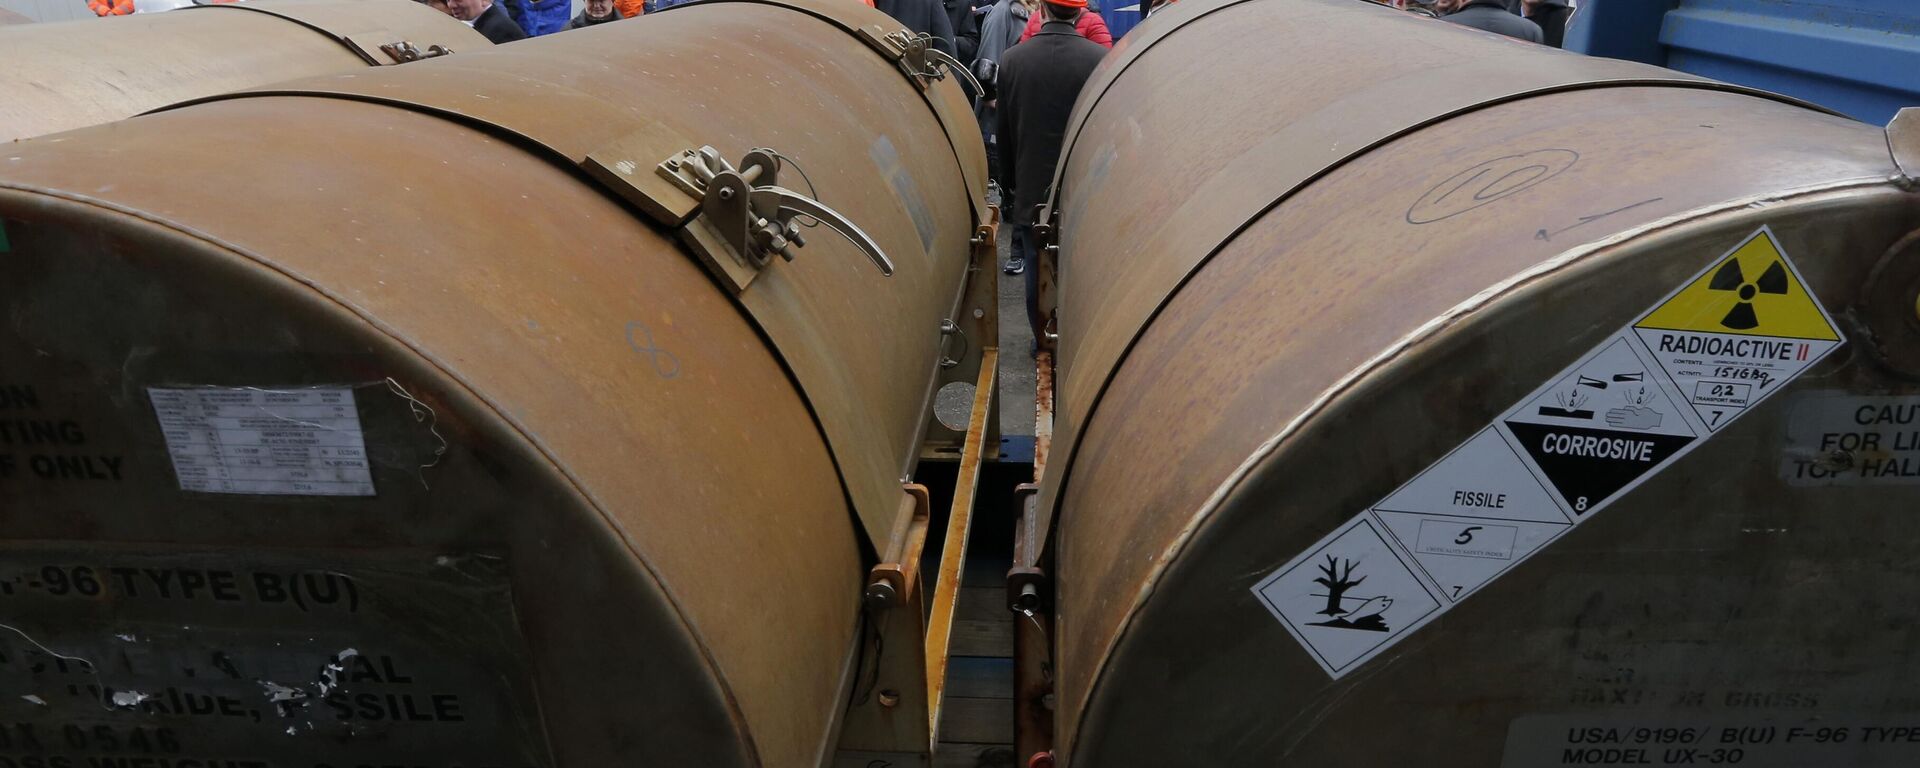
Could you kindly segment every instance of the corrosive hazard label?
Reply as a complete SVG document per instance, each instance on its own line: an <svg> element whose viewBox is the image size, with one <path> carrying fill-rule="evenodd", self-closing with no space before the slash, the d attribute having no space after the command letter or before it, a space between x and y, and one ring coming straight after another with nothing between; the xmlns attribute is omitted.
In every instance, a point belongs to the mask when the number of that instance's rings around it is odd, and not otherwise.
<svg viewBox="0 0 1920 768"><path fill-rule="evenodd" d="M1845 343L1769 229L1761 229L1496 418L1492 424L1257 584L1254 592L1329 675L1339 678L1490 583L1671 464Z"/></svg>
<svg viewBox="0 0 1920 768"><path fill-rule="evenodd" d="M1631 488L1695 441L1698 436L1675 404L1678 397L1661 386L1664 377L1652 373L1627 335L1620 333L1502 417L1500 427L1572 518L1577 519L1595 511L1616 495Z"/></svg>

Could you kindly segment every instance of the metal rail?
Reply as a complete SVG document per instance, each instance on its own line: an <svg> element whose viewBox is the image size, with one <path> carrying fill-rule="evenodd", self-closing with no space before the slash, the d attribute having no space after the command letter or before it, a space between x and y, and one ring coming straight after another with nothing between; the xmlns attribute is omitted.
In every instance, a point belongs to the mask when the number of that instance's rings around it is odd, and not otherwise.
<svg viewBox="0 0 1920 768"><path fill-rule="evenodd" d="M925 643L926 676L928 688L929 732L937 744L952 627L971 526L973 508L983 461L984 444L993 410L991 406L996 386L998 348L988 347L982 350L979 372L969 418L969 423L955 485Z"/></svg>

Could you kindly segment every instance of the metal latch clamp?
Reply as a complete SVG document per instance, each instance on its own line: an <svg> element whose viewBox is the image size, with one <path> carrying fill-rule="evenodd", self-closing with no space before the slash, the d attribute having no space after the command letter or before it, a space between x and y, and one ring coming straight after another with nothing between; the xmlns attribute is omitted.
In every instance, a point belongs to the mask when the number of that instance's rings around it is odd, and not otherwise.
<svg viewBox="0 0 1920 768"><path fill-rule="evenodd" d="M393 59L396 63L405 63L443 56L453 53L451 49L437 44L429 45L424 51L410 41L403 40L380 45L380 51Z"/></svg>
<svg viewBox="0 0 1920 768"><path fill-rule="evenodd" d="M794 249L805 246L802 217L837 233L859 248L884 276L892 276L894 265L877 243L850 219L815 199L778 185L781 155L772 149L749 150L737 168L723 159L714 147L704 146L698 149L687 149L659 164L657 173L699 202L699 216L687 226L688 241L713 270L728 279L739 292L777 256L791 262L795 257Z"/></svg>
<svg viewBox="0 0 1920 768"><path fill-rule="evenodd" d="M950 54L933 46L931 35L914 33L900 28L886 34L878 40L880 48L895 61L903 73L924 87L935 81L943 80L948 72L954 73L964 80L971 89L970 94L977 99L984 92L982 86L966 66ZM873 32L863 29L862 33L871 38Z"/></svg>

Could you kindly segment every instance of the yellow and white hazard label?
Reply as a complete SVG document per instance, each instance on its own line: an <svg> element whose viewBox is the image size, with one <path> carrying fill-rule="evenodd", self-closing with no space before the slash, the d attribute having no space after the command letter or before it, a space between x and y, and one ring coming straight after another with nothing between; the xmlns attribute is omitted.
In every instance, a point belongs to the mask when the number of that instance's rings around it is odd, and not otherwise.
<svg viewBox="0 0 1920 768"><path fill-rule="evenodd" d="M1844 340L1770 230L1763 227L1501 414L1492 424L1253 586L1254 594L1334 679L1351 672L1483 588L1675 462L1843 344Z"/></svg>
<svg viewBox="0 0 1920 768"><path fill-rule="evenodd" d="M1635 327L1641 329L1831 341L1840 339L1829 317L1812 297L1768 229L1762 228L1646 315Z"/></svg>
<svg viewBox="0 0 1920 768"><path fill-rule="evenodd" d="M1843 342L1831 318L1807 290L1803 280L1768 228L1763 228L1715 262L1632 326L1708 434L1722 429L1738 414L1777 390Z"/></svg>

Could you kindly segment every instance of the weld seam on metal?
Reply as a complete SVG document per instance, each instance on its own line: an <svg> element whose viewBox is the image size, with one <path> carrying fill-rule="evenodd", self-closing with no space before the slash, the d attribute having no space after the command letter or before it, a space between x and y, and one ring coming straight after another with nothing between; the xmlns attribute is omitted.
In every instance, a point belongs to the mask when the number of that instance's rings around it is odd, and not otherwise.
<svg viewBox="0 0 1920 768"><path fill-rule="evenodd" d="M655 229L671 242L674 250L698 265L697 260L673 234L680 228L660 223L587 173L583 165L561 149L504 124L450 109L401 98L332 90L276 90L219 94L165 107L155 111L166 111L202 103L244 100L251 97L276 97L333 99L387 107L442 120L509 141L538 158L542 158L608 199L648 227ZM701 266L702 271L727 298L760 340L771 352L804 404L834 467L843 497L861 540L872 543L872 538L866 532L840 452L827 432L813 397L768 329L739 295L721 286L710 272Z"/></svg>
<svg viewBox="0 0 1920 768"><path fill-rule="evenodd" d="M298 25L321 35L341 46L370 66L381 66L381 62L373 58L366 52L352 44L345 35L338 34L319 25L282 12L275 8L265 8L242 3L223 2L203 5L197 4L187 6L180 10L206 8L228 8L256 12Z"/></svg>
<svg viewBox="0 0 1920 768"><path fill-rule="evenodd" d="M960 144L949 128L940 107L935 104L934 87L930 82L923 88L916 77L903 71L899 59L894 58L876 42L865 39L858 32L863 28L814 10L776 0L707 0L706 4L730 2L744 2L783 8L816 18L842 31L883 60L887 66L900 74L922 99L946 138L964 184L968 178L965 171L966 161L961 157ZM984 212L985 200L973 198L973 191L969 185L967 192L968 203L974 227L985 221ZM992 176L992 168L986 168L987 176ZM1234 0L1238 2L1247 2L1252 0Z"/></svg>
<svg viewBox="0 0 1920 768"><path fill-rule="evenodd" d="M1806 186L1699 207L1614 233L1608 237L1584 244L1538 263L1479 292L1418 327L1331 384L1274 435L1261 443L1244 462L1225 478L1162 553L1139 588L1124 617L1103 650L1086 695L1081 699L1075 733L1076 741L1084 729L1088 703L1094 700L1109 661L1171 565L1185 552L1186 545L1243 483L1285 442L1332 403L1368 377L1397 360L1409 350L1495 302L1566 269L1586 263L1603 250L1700 220L1810 197L1892 184L1895 176L1852 179Z"/></svg>
<svg viewBox="0 0 1920 768"><path fill-rule="evenodd" d="M201 230L166 220L137 209L85 195L0 180L0 189L24 194L39 195L112 212L216 246L238 258L293 281L358 318L399 347L410 352L429 367L440 372L515 431L545 459L600 516L605 524L616 534L671 609L706 664L707 673L715 683L744 742L750 764L763 764L729 680L721 674L712 650L671 589L639 549L630 534L607 510L607 505L586 489L580 478L561 464L549 446L497 403L477 391L466 378L455 373L440 360L400 336L397 331L345 299L321 288L316 282L259 257L247 250Z"/></svg>
<svg viewBox="0 0 1920 768"><path fill-rule="evenodd" d="M1690 87L1742 94L1801 107L1833 116L1846 117L1841 112L1788 95L1649 66L1649 75L1641 82L1633 82L1634 78L1586 81L1521 91L1463 107L1458 111L1410 127L1407 132L1471 111L1555 92L1613 85L1643 85L1655 87ZM1056 167L1047 202L1049 210L1057 212L1062 182L1083 127L1121 76L1158 44L1173 37L1181 29L1213 14L1229 10L1255 0L1232 0L1217 7L1208 9L1151 39L1135 52L1129 49L1127 59L1116 63L1117 69L1088 104L1085 113L1075 113L1062 144L1063 152ZM1488 58L1534 59L1537 51L1517 56ZM1167 12L1177 12L1179 8L1173 7ZM1666 78L1655 77L1665 72Z"/></svg>
<svg viewBox="0 0 1920 768"><path fill-rule="evenodd" d="M1324 167L1277 194L1275 198L1252 214L1220 239L1163 294L1154 308L1134 331L1104 375L1082 417L1067 424L1072 428L1060 444L1064 450L1060 490L1055 492L1049 509L1057 511L1078 450L1079 436L1091 422L1114 377L1130 356L1134 347L1164 309L1210 261L1248 229L1303 190L1362 157L1430 127L1476 112L1545 95L1620 87L1689 88L1762 96L1805 107L1789 98L1708 81L1622 79L1590 81L1542 87L1468 105L1401 128L1330 162Z"/></svg>

